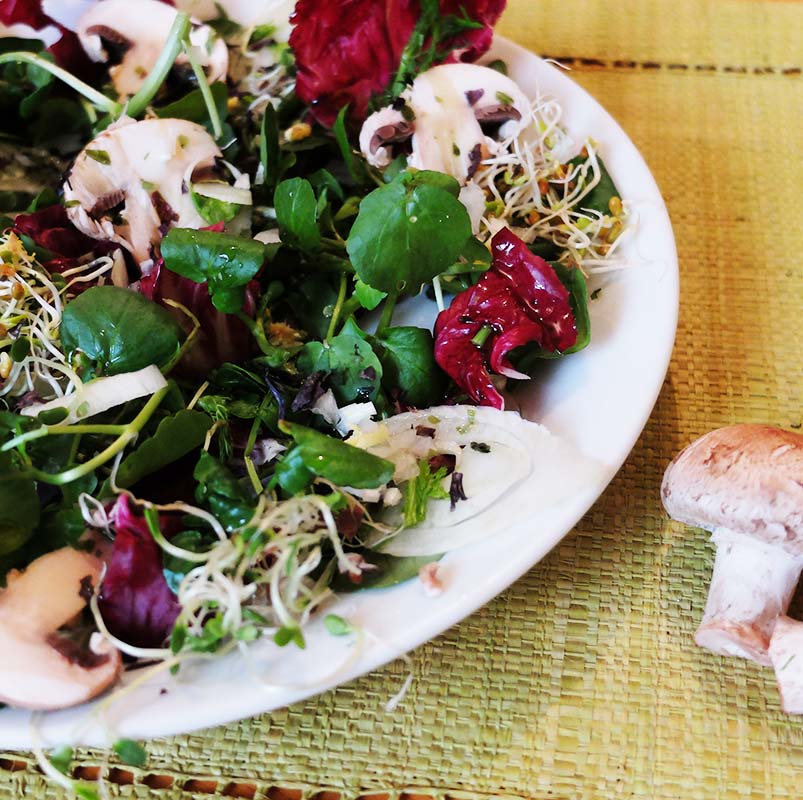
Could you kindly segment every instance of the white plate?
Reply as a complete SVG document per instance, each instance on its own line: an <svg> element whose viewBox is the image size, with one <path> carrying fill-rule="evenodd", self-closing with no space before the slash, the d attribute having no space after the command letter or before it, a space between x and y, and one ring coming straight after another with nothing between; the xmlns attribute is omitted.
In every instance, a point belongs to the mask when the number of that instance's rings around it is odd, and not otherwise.
<svg viewBox="0 0 803 800"><path fill-rule="evenodd" d="M236 656L182 670L177 680L161 674L121 698L103 714L112 736L143 738L169 735L217 725L287 705L357 677L409 651L451 627L509 586L558 544L604 490L626 458L651 413L669 363L677 322L678 266L671 225L659 189L635 146L608 113L562 71L501 38L494 46L493 56L507 61L511 75L529 95L537 89L560 99L569 131L580 141L590 135L600 143L603 157L620 190L638 214L638 229L623 251L635 267L609 280L599 298L591 304L592 343L586 350L545 368L538 382L526 387L526 415L571 440L581 451L604 464L600 476L581 493L548 512L533 525L533 519L522 518L501 536L449 553L442 563L446 591L437 598L428 597L417 580L395 588L347 596L331 609L366 631L361 643L330 636L318 622L309 629L305 652L290 646L282 650L267 642L251 647L251 664ZM37 726L44 743L77 742L102 745L106 739L89 705L78 709L44 715ZM0 711L0 748L24 748L32 744L28 713L9 709ZM399 687L388 687L389 696Z"/></svg>

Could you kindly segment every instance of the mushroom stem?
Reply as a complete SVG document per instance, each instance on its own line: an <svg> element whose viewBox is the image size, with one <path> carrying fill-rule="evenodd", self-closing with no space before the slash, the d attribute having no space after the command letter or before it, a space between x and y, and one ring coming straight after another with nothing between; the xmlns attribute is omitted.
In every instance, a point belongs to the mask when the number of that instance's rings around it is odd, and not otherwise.
<svg viewBox="0 0 803 800"><path fill-rule="evenodd" d="M718 548L704 617L694 639L698 645L719 654L742 657L764 665L771 665L768 649L777 618L785 614L803 569L803 558L792 555L780 546L767 544L724 528L717 528L712 538Z"/></svg>
<svg viewBox="0 0 803 800"><path fill-rule="evenodd" d="M803 623L782 615L777 621L769 647L769 656L775 671L780 693L782 710L789 714L803 714Z"/></svg>

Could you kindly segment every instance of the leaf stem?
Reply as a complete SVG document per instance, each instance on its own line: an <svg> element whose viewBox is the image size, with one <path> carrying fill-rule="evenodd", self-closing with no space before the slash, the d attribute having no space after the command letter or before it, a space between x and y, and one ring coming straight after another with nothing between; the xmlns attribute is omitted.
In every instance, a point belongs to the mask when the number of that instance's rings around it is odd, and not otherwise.
<svg viewBox="0 0 803 800"><path fill-rule="evenodd" d="M186 13L180 12L176 16L170 29L166 43L154 66L143 84L134 96L128 101L126 113L132 117L136 117L142 113L156 95L181 51L183 43L188 37L190 30L190 22L189 17Z"/></svg>
<svg viewBox="0 0 803 800"><path fill-rule="evenodd" d="M22 51L15 51L0 55L0 64L19 62L31 64L48 72L69 86L97 107L114 116L119 116L123 110L122 105L116 101L111 99L79 79L66 70L34 53Z"/></svg>
<svg viewBox="0 0 803 800"><path fill-rule="evenodd" d="M348 279L344 272L340 277L340 285L336 303L333 310L326 337L327 340L332 338L336 334L337 326L342 311L346 296Z"/></svg>
<svg viewBox="0 0 803 800"><path fill-rule="evenodd" d="M76 435L87 434L110 435L120 435L125 431L126 425L55 425L46 426L21 434L6 442L0 448L0 452L6 452L28 442L44 438L50 435Z"/></svg>
<svg viewBox="0 0 803 800"><path fill-rule="evenodd" d="M398 298L398 291L389 292L385 301L380 319L376 331L377 335L390 325Z"/></svg>
<svg viewBox="0 0 803 800"><path fill-rule="evenodd" d="M131 422L124 426L120 434L109 446L87 462L68 470L56 474L44 472L37 469L28 470L27 474L40 482L52 485L64 485L72 482L94 471L116 455L137 438L142 429L147 423L169 391L169 387L164 387L155 392L139 413Z"/></svg>
<svg viewBox="0 0 803 800"><path fill-rule="evenodd" d="M182 43L183 50L186 55L195 76L212 125L214 138L218 140L222 137L223 131L220 116L206 75L200 63L193 53L191 43L185 38Z"/></svg>

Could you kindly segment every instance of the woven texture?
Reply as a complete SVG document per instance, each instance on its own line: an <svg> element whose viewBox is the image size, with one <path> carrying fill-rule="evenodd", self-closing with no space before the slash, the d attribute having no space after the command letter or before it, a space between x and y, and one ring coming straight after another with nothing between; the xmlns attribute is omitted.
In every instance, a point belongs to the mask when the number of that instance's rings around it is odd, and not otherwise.
<svg viewBox="0 0 803 800"><path fill-rule="evenodd" d="M275 796L274 787L296 789L306 798L327 788L347 798L383 792L397 798L404 790L437 797L555 799L630 797L657 799L767 798L797 800L803 761L803 721L781 715L772 671L698 651L691 640L704 604L714 551L703 535L665 520L658 492L663 469L678 449L711 428L738 421L763 422L798 429L803 422L803 223L799 214L803 167L803 3L704 0L511 0L499 31L537 52L567 59L575 77L619 119L648 161L668 202L680 252L682 295L677 345L666 384L648 426L616 480L570 536L525 578L468 620L415 653L416 680L401 707L391 715L381 709L407 675L398 664L289 709L203 733L152 743L147 770L134 772L134 785L112 787L113 796L185 800L217 785L218 795ZM0 797L58 798L62 795L21 763L19 771L0 771ZM172 788L152 790L142 781L149 773L172 777ZM80 753L82 762L95 763L95 753Z"/></svg>

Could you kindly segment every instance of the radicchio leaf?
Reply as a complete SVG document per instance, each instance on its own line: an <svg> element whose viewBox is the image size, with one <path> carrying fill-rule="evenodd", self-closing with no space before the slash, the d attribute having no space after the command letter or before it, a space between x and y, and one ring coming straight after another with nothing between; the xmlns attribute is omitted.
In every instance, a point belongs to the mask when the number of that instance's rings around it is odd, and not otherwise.
<svg viewBox="0 0 803 800"><path fill-rule="evenodd" d="M114 636L136 647L160 647L166 640L180 611L180 607L163 574L162 552L149 530L145 519L133 510L127 495L120 495L110 515L115 533L112 553L99 595L99 607L106 626ZM173 521L163 517L161 521L164 533Z"/></svg>
<svg viewBox="0 0 803 800"><path fill-rule="evenodd" d="M293 19L295 25L290 41L296 57L297 79L296 90L300 98L312 106L313 114L323 124L331 127L340 108L349 104L354 120L365 119L371 98L387 88L397 71L402 55L421 15L421 6L418 0L344 0L334 3L329 0L299 0ZM488 49L492 40L492 27L505 7L505 0L440 0L441 15L466 15L482 26L466 32L439 48L447 54L439 61L450 60L474 61Z"/></svg>
<svg viewBox="0 0 803 800"><path fill-rule="evenodd" d="M568 292L548 263L532 253L516 235L506 228L498 232L492 242L493 264L476 285L456 296L450 307L439 314L435 326L435 357L437 362L476 403L504 409L504 399L494 384L489 370L508 377L522 379L529 377L516 371L507 359L508 352L532 341L547 351L562 352L571 348L577 340L577 328Z"/></svg>

